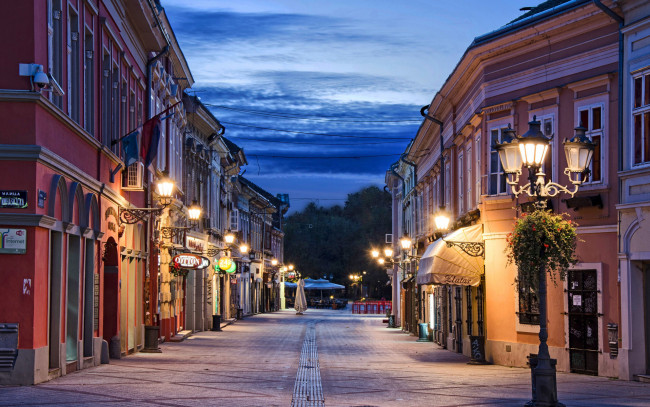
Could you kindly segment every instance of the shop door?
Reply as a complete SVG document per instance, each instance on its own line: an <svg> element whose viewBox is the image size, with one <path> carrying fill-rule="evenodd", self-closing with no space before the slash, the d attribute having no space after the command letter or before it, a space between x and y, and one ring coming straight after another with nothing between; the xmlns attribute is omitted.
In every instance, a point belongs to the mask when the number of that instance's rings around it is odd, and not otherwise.
<svg viewBox="0 0 650 407"><path fill-rule="evenodd" d="M455 304L455 320L454 331L456 350L458 353L462 353L463 338L462 319L462 292L461 287L456 286L455 289L455 294L454 298Z"/></svg>
<svg viewBox="0 0 650 407"><path fill-rule="evenodd" d="M646 374L650 374L650 263L643 263L643 301L645 320L645 370Z"/></svg>
<svg viewBox="0 0 650 407"><path fill-rule="evenodd" d="M597 275L596 270L571 270L569 274L568 286L569 324L569 338L570 366L571 372L594 375L598 375L598 321L597 298Z"/></svg>

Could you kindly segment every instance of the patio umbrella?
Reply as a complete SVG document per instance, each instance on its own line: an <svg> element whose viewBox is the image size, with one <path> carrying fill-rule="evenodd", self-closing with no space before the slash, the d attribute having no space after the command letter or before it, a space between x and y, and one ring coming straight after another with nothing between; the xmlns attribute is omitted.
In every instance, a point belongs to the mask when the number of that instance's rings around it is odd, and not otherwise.
<svg viewBox="0 0 650 407"><path fill-rule="evenodd" d="M294 308L297 310L296 314L302 314L307 308L307 303L304 290L305 288L305 283L303 279L300 279L298 282L296 291Z"/></svg>
<svg viewBox="0 0 650 407"><path fill-rule="evenodd" d="M305 290L320 290L321 298L323 297L322 292L324 290L331 290L344 289L345 286L333 283L325 279L317 279L311 280L310 278L305 284Z"/></svg>

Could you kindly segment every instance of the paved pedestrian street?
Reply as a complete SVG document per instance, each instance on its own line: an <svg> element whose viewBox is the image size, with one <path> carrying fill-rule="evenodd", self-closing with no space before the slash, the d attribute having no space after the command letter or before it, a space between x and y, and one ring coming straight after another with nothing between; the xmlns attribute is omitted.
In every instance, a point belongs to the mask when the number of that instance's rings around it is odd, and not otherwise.
<svg viewBox="0 0 650 407"><path fill-rule="evenodd" d="M0 406L56 405L67 406L357 406L521 406L530 398L530 372L526 369L487 365L468 365L466 357L442 349L430 342L421 342L397 329L388 329L380 316L352 315L349 310L309 310L301 316L290 310L248 317L224 328L223 332L199 332L180 343L164 343L160 354L139 353L101 366L80 371L36 386L0 387ZM558 373L558 398L568 406L650 406L650 384L573 374Z"/></svg>

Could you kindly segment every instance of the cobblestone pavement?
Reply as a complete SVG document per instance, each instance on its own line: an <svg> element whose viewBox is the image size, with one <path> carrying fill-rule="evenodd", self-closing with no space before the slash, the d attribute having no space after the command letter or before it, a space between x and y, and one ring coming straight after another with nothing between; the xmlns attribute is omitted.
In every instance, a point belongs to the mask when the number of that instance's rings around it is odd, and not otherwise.
<svg viewBox="0 0 650 407"><path fill-rule="evenodd" d="M397 329L387 329L381 317L352 315L348 310L309 310L301 317L290 310L248 317L227 327L221 332L200 332L180 343L164 343L160 354L135 354L109 364L77 372L36 386L0 387L0 406L24 406L45 405L64 406L291 406L294 391L313 387L322 391L325 406L357 407L380 406L522 406L530 397L530 370L489 365L485 366L467 365L467 358L440 348L429 342L421 342ZM558 373L558 391L560 400L568 406L650 406L650 385L581 375ZM300 357L309 327L315 330L319 375L301 375L322 383L296 383ZM299 404L295 399L293 405L308 405L306 396Z"/></svg>

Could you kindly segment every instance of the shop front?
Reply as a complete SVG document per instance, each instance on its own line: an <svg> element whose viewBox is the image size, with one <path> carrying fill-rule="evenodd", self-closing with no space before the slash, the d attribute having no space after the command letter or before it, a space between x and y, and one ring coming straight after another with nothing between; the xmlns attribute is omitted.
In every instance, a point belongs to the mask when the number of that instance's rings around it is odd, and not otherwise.
<svg viewBox="0 0 650 407"><path fill-rule="evenodd" d="M484 318L483 314L484 304L484 247L482 241L482 225L475 225L456 230L445 237L438 239L428 246L420 260L416 282L422 289L423 309L429 311L422 313L426 323L431 327L434 341L443 347L479 360L484 360Z"/></svg>

